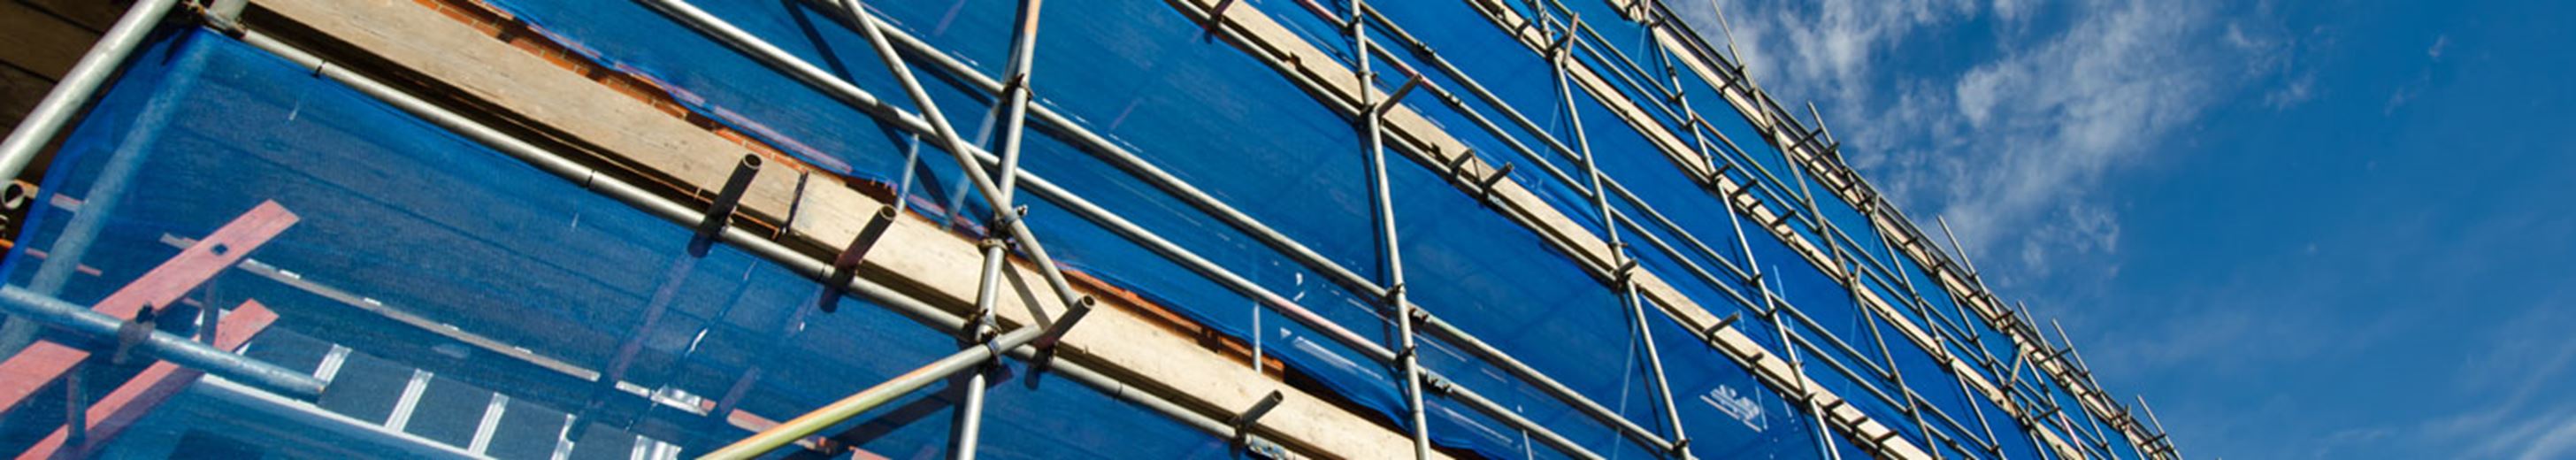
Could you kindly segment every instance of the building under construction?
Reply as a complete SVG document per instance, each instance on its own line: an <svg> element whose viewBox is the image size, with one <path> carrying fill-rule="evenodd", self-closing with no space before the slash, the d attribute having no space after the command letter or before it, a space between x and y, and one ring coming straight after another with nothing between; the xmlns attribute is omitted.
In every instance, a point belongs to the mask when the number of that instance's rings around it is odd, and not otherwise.
<svg viewBox="0 0 2576 460"><path fill-rule="evenodd" d="M2145 405L2103 390L2063 333L1986 289L1973 266L1845 165L1833 133L1750 81L1718 20L1682 20L1694 0L139 0L0 0L0 101L17 120L0 152L11 212L0 302L0 449L32 457L397 458L1422 458L2179 459Z"/></svg>

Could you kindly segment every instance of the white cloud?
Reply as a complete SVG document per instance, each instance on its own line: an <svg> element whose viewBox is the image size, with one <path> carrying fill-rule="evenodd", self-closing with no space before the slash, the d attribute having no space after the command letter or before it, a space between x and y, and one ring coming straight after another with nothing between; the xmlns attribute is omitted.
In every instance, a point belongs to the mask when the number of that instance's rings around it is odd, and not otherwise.
<svg viewBox="0 0 2576 460"><path fill-rule="evenodd" d="M2282 110L2296 106L2314 98L2313 89L2316 77L2313 73L2299 75L2288 84L2265 94L2263 99L2264 105L2275 110Z"/></svg>
<svg viewBox="0 0 2576 460"><path fill-rule="evenodd" d="M2016 20L2025 16L2031 6L2027 0L1995 0L1992 4L1992 10L1997 17L2007 20Z"/></svg>
<svg viewBox="0 0 2576 460"><path fill-rule="evenodd" d="M1848 149L1847 156L1918 217L1946 216L1977 262L2014 264L1989 268L2037 281L2065 268L2086 267L2090 277L2108 277L2117 264L2096 263L2118 254L2121 223L2115 197L2097 191L2107 177L2146 158L2225 96L2284 70L2286 41L2267 28L2240 26L2241 15L2195 1L2114 0L2051 5L2043 27L2025 25L2037 6L2009 0L1990 2L1919 0L1873 2L1827 0L1795 6L1720 2L1734 22L1735 36L1763 87L1785 101L1817 99ZM2300 77L2264 96L2266 102L2285 108L2314 96L2314 77ZM1972 65L1938 69L1939 64L1899 66L1885 64L1923 51L1973 58ZM1982 13L1999 19L1992 34L1960 34L1955 28L1975 24ZM1993 36L1991 49L1956 49L1960 37Z"/></svg>

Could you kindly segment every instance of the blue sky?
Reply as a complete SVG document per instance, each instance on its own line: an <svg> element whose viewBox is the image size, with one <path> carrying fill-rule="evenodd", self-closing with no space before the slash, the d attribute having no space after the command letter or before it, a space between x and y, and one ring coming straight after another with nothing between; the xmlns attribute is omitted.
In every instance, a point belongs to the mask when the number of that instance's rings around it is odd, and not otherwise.
<svg viewBox="0 0 2576 460"><path fill-rule="evenodd" d="M2576 273L2576 73L2576 5L2558 1L2378 2L2369 1L2217 2L2194 0L1714 0L1733 26L1733 39L1762 85L1783 100L1817 102L1855 164L1920 220L1945 215L2000 293L2062 322L2112 392L2147 396L2186 454L2196 458L2576 458ZM1711 3L1673 1L1685 14L1708 15Z"/></svg>

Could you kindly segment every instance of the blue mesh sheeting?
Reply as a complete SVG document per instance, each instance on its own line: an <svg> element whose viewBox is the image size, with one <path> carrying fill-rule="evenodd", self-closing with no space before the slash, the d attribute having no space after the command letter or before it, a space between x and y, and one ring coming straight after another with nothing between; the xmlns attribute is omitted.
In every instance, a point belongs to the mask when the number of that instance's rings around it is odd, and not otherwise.
<svg viewBox="0 0 2576 460"><path fill-rule="evenodd" d="M1040 50L1038 87L1046 103L1216 196L1366 275L1374 264L1360 151L1350 131L1333 115L1292 90L1269 69L1228 46L1198 41L1198 28L1161 3L1128 2L1052 12ZM1418 298L1424 305L1447 306L1464 328L1499 332L1488 340L1532 355L1533 365L1557 375L1602 376L1589 366L1626 351L1615 346L1598 353L1534 353L1573 344L1615 344L1625 325L1609 292L1525 234L1417 167L1399 166L1398 198L1437 197L1446 201L1405 204L1406 241ZM1267 312L1261 324L1280 333L1250 333L1248 301L1045 203L1032 203L1032 223L1069 262L1160 300L1237 337L1258 337L1295 365L1360 402L1385 412L1395 405L1382 370ZM1037 140L1025 154L1024 167L1232 269L1286 296L1325 293L1302 302L1357 331L1384 333L1386 323L1335 289L1315 290L1320 281L1267 249L1245 245L1182 206L1057 143ZM884 6L891 21L943 48L943 37L1008 35L996 22L971 16L1000 14L1001 9L968 7L956 13L933 7ZM520 15L548 25L578 43L592 40L584 31L656 17L613 18L591 10L578 15L546 2L518 1ZM1635 378L1570 378L1594 397L1612 402ZM1525 252L1489 263L1462 262L1489 255L1493 235L1512 237ZM763 22L738 18L795 13L709 5L708 9L750 29ZM847 31L824 27L804 32L827 42L850 39ZM753 30L774 42L804 40L798 35ZM1586 305L1563 315L1530 306ZM662 47L637 46L622 52L649 54ZM612 57L621 62L655 62L659 59ZM1279 193L1278 184L1295 184L1297 193ZM1516 267L1506 275L1491 271L1496 266ZM654 75L684 71L652 68ZM1569 295L1592 300L1568 304ZM1550 326L1523 331L1524 323ZM1081 88L1085 91L1050 91L1046 88ZM687 87L693 95L716 92ZM1593 318L1577 325L1563 319Z"/></svg>
<svg viewBox="0 0 2576 460"><path fill-rule="evenodd" d="M1814 435L1813 426L1803 419L1805 412L1763 385L1754 376L1675 321L1652 314L1653 335L1666 367L1666 376L1695 456L1710 458L1817 459L1811 443Z"/></svg>
<svg viewBox="0 0 2576 460"><path fill-rule="evenodd" d="M1052 8L1045 17L1034 85L1041 103L1367 278L1380 277L1363 153L1348 122L1233 45L1203 39L1201 27L1162 2L1131 0ZM1398 159L1391 164L1411 291L1418 303L1646 427L1658 427L1631 328L1615 294L1529 233L1418 166ZM595 58L666 84L690 107L836 173L889 182L904 174L901 149L913 143L872 118L638 5L550 0L500 0L508 11ZM666 379L694 394L722 394L724 373L689 366L700 351L722 357L731 336L745 341L796 321L752 307L749 299L789 299L796 289L754 288L744 264L722 264L726 255L682 267L658 235L619 235L658 250L610 254L634 273L598 274L564 268L571 262L531 262L526 272L565 278L524 296L558 304L618 304L624 309L565 309L545 317L589 327L560 337L526 332L503 339L564 343L545 350L592 366L614 361L619 338L645 338L630 379ZM1401 408L1387 369L1136 242L1060 208L1062 202L1028 198L1031 225L1068 264L1154 299L1226 334L1252 342L1343 395L1392 419ZM1035 126L1022 165L1072 192L1353 331L1388 344L1392 327L1369 301L1066 141L1064 127ZM861 38L806 1L709 1L699 6L902 107L912 108ZM1723 211L1630 127L1578 94L1593 151L1609 169L1684 228L1721 250L1735 247ZM1816 320L1788 327L1843 356L1813 356L1852 364L1884 361L1848 291L1773 238L1755 234L1751 244L1773 287ZM1379 6L1474 76L1547 76L1547 63L1455 2L1394 2ZM949 2L871 2L887 21L989 75L1002 72L1013 1L977 0ZM1425 360L1463 384L1605 453L1638 449L1604 427L1518 381L1434 344ZM1538 450L1489 419L1446 402L1435 402L1434 432L1442 443L1500 457ZM1710 256L1686 250L1680 260L1649 253L1644 264L1716 313L1740 307L1721 291L1755 292L1741 283L1706 284L1681 269L1683 259L1714 271L1739 255ZM1482 82L1571 143L1555 87L1543 78L1490 78ZM953 122L978 142L989 137L988 100L924 65L920 73ZM524 294L486 283L418 287L381 298L400 304L433 304L447 290L495 304ZM955 202L959 173L938 151L924 151L927 184L912 191L917 203ZM1348 58L1348 49L1296 4L1254 2L1318 45ZM1525 181L1597 235L1611 229L1566 184ZM1666 343L1667 366L1741 379L1723 355ZM1876 418L1896 424L1897 414L1846 379L1812 365L1809 372ZM1423 112L1493 160L1499 143L1444 106ZM1634 23L1592 18L1613 43L1632 57L1649 56ZM417 277L474 268L431 265L380 269ZM1808 452L1807 436L1768 436L1778 452ZM645 328L640 306L660 303L672 310ZM553 250L499 240L495 254ZM1852 356L1820 339L1829 333L1862 349ZM709 327L737 314L761 328ZM438 320L509 331L456 313ZM1738 326L1767 342L1777 333L1748 321ZM1737 396L1757 400L1777 397L1748 383ZM1899 352L1910 379L1926 363ZM1658 342L1690 341L1695 333L1657 333ZM1850 230L1848 208L1836 208L1828 217ZM1544 145L1517 130L1508 134L1533 147ZM933 335L922 350L952 347ZM1649 230L1678 245L1680 234ZM1580 168L1541 152L1572 173ZM1487 106L1484 115L1509 125Z"/></svg>
<svg viewBox="0 0 2576 460"><path fill-rule="evenodd" d="M637 433L647 440L699 453L749 433L725 421L738 414L781 421L957 350L952 338L887 311L844 298L840 314L818 315L811 306L820 286L786 269L722 246L701 260L682 254L690 232L499 154L215 33L185 29L150 47L65 142L63 158L45 188L80 206L39 208L25 243L10 254L8 278L23 286L44 270L33 250L48 250L48 257L76 257L99 274L74 277L59 293L71 302L92 302L179 251L170 238L199 238L260 202L273 201L302 219L190 299L223 307L254 298L280 314L279 325L253 343L253 350L283 349L293 336L342 344L397 377L414 369L433 376L428 398L510 396L515 413L577 414L584 452L607 450L602 433ZM1015 362L995 380L983 453L1006 458L1114 458L1220 456L1226 441L1073 382L1027 377ZM858 418L837 438L868 451L905 455L945 449L952 395L935 387ZM145 453L194 436L225 436L252 448L299 452L293 431L222 429L245 421L200 410L153 414L113 448ZM484 413L479 405L436 404L417 411L410 430L445 442ZM353 368L325 392L323 411L359 410L332 401L374 399ZM592 387L582 372L596 372L653 392L660 403L619 390ZM82 254L65 254L64 243L90 234L71 222L95 212L99 229ZM17 445L54 427L12 420L0 432ZM738 401L739 413L697 414L726 400ZM322 365L310 356L280 363L302 371ZM212 404L184 395L172 408Z"/></svg>
<svg viewBox="0 0 2576 460"><path fill-rule="evenodd" d="M1310 100L1277 97L1297 90L1266 67L1224 44L1200 41L1198 26L1159 2L1115 2L1051 9L1042 22L1034 87L1039 101L1366 277L1376 270L1356 137L1339 118ZM1352 330L1377 331L1385 321L1320 276L1057 139L1065 133L1040 128L1023 149L1023 167L1286 297L1290 297ZM600 7L585 2L510 0L511 13L555 30L566 40L652 75L702 75L694 78L659 77L685 93L703 96L716 113L753 114L747 107L841 104L801 86L746 83L778 77L776 71L742 59L699 59L698 53L733 54L731 50L639 5ZM1254 338L1250 300L1044 200L1020 200L1031 207L1030 224L1062 260L1159 300L1235 337ZM880 98L900 99L901 87L873 75L885 74L858 34L805 2L713 1L696 5L811 62L825 63ZM985 0L968 4L871 2L889 22L991 74L999 74L1012 3ZM1348 348L1268 312L1261 340L1279 342L1280 357L1374 408L1398 407L1386 375ZM762 138L784 145L820 145L855 123L826 118L746 115L775 136ZM978 99L952 93L938 102L962 131L982 123ZM857 171L865 177L890 177L901 172L892 152L828 152L883 169ZM923 156L934 177L956 177L951 162L933 151ZM925 64L915 70L936 93L957 92ZM647 37L633 29L680 28L677 36ZM1290 183L1299 193L1279 193Z"/></svg>

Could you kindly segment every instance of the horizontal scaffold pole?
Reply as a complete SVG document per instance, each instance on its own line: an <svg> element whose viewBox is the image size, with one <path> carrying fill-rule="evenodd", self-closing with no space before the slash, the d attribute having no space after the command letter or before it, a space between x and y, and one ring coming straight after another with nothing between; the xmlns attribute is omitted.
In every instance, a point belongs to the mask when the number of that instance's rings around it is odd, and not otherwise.
<svg viewBox="0 0 2576 460"><path fill-rule="evenodd" d="M313 54L257 31L245 31L241 40L300 66L315 69L315 75L340 83L412 115L608 197L675 224L686 225L699 222L704 217L700 210L675 202L565 156L537 146L371 78L328 63ZM1186 424L1212 434L1225 435L1232 433L1232 427L1217 419L1129 384L1075 361L1057 360L1049 362L1049 372L1101 389L1106 394L1153 409ZM832 272L831 261L800 253L763 235L731 225L717 235L720 240L815 280L826 280ZM963 330L967 320L892 288L864 278L854 278L844 287L851 293L932 326L952 331ZM1037 356L1035 347L1021 346L1001 350L1024 360ZM1265 440L1254 439L1254 448L1277 448Z"/></svg>

